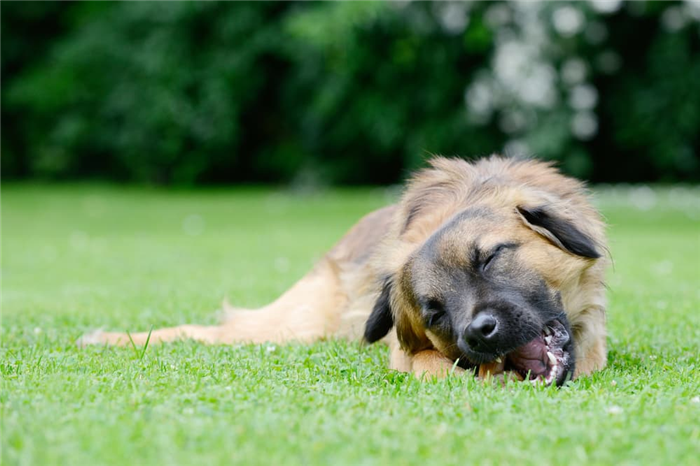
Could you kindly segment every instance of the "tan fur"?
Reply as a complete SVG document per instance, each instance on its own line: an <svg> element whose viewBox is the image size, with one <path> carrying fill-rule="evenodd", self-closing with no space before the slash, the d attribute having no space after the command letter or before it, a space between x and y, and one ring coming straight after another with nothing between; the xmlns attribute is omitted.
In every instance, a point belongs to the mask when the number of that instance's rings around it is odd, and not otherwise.
<svg viewBox="0 0 700 466"><path fill-rule="evenodd" d="M384 339L391 348L390 366L397 370L414 372L418 376L441 376L464 372L453 364L455 355L437 338L425 330L410 288L408 263L414 253L431 235L456 214L467 208L484 206L501 217L499 222L478 221L474 228L445 238L447 260L450 248L459 247L477 234L494 244L503 239L516 240L523 245L518 252L519 258L544 277L548 285L559 292L576 339L576 375L587 374L606 365L604 273L608 261L603 257L596 260L584 259L564 251L547 232L531 225L517 213L517 207L545 205L586 233L603 251L606 245L603 222L589 203L582 184L561 175L547 164L534 161L516 161L495 157L471 163L462 160L437 157L431 161L431 167L420 171L409 182L399 203L371 213L360 220L314 269L272 304L258 310L229 310L227 320L216 326L186 325L152 331L151 343L190 338L206 343L310 342L329 337L360 339L367 318L379 293L380 281L385 277L394 277L391 300L396 328ZM80 343L129 344L129 337L123 333L97 332L82 338ZM136 344L145 344L148 332L130 335ZM434 282L425 286L441 286Z"/></svg>

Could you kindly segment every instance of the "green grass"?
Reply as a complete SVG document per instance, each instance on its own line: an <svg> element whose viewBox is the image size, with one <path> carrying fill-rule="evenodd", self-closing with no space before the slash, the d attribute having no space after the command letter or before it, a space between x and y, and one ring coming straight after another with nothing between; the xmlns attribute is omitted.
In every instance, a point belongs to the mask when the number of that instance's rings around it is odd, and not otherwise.
<svg viewBox="0 0 700 466"><path fill-rule="evenodd" d="M221 298L249 308L267 303L289 286L362 214L389 201L392 195L386 190L347 190L306 197L278 191L251 189L164 192L156 190L94 186L53 187L10 185L2 189L2 462L7 465L252 464L582 464L700 464L700 191L696 189L606 189L597 198L608 220L615 268L609 275L609 368L559 389L542 389L520 384L503 389L481 385L469 377L420 383L409 376L387 370L387 348L331 341L308 346L205 346L184 342L141 349L92 347L80 351L73 343L83 332L99 327L134 331L189 322L214 323Z"/></svg>

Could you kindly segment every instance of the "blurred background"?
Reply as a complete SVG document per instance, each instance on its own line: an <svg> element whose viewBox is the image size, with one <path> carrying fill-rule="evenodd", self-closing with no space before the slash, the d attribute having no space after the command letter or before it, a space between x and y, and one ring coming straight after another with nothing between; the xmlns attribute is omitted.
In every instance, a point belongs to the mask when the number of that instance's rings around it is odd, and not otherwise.
<svg viewBox="0 0 700 466"><path fill-rule="evenodd" d="M245 182L312 185L379 184L396 183L433 153L471 157L497 152L554 160L567 173L596 182L695 182L700 181L700 1L675 2L595 1L593 2L259 2L2 2L2 179L100 180L163 185L195 185Z"/></svg>

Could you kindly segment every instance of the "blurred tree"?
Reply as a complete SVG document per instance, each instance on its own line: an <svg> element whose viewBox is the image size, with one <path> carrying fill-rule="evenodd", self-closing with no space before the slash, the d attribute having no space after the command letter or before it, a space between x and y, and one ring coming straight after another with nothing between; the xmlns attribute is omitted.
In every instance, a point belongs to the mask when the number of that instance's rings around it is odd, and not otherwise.
<svg viewBox="0 0 700 466"><path fill-rule="evenodd" d="M316 183L394 183L432 153L473 156L496 152L533 155L557 161L567 172L596 181L700 181L700 7L695 2L593 2L408 2L276 2L2 3L2 178L99 178L169 184L242 181Z"/></svg>
<svg viewBox="0 0 700 466"><path fill-rule="evenodd" d="M245 165L239 162L239 148L244 147L245 128L259 125L254 108L264 102L267 75L277 72L273 59L266 63L266 54L275 42L275 17L287 6L276 3L232 5L212 2L185 2L175 3L141 2L130 5L110 3L108 8L94 9L90 3L76 5L71 12L74 26L69 34L54 44L45 58L45 66L28 70L10 85L2 107L19 108L27 115L26 154L32 172L49 176L81 176L98 174L117 178L162 183L190 183L199 180L205 172L225 169L232 179L245 179Z"/></svg>
<svg viewBox="0 0 700 466"><path fill-rule="evenodd" d="M30 167L27 153L23 148L26 140L30 122L23 118L24 107L12 105L7 101L7 89L26 71L32 69L44 60L48 53L52 39L59 37L69 29L68 20L69 9L66 3L50 2L28 2L20 8L8 8L4 5L0 5L2 24L1 58L0 62L2 78L2 166L3 176L27 177L34 174Z"/></svg>

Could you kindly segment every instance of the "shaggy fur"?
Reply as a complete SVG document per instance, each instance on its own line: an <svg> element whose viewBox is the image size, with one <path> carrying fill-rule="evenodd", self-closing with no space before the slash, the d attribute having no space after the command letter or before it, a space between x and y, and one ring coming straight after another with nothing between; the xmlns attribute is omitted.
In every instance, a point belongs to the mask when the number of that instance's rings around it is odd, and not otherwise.
<svg viewBox="0 0 700 466"><path fill-rule="evenodd" d="M431 242L432 260L444 265L442 270L455 271L469 269L470 259L463 251L483 250L498 244L518 244L517 250L508 253L495 270L516 267L525 271L523 281L536 276L550 294L561 302L573 334L576 375L587 374L606 365L605 299L604 272L606 267L604 223L589 203L582 183L562 175L548 164L531 160L511 160L495 156L472 163L460 159L434 158L428 168L418 171L409 182L399 203L373 212L362 218L310 272L272 304L257 310L228 309L227 320L216 326L185 325L152 331L151 343L189 338L208 343L310 342L329 337L351 338L375 341L383 338L391 347L390 367L398 370L440 376L456 370L455 361L465 357L450 339L429 329L425 313L417 299L418 294L444 291L445 283L437 273L416 281L416 271L435 264L424 264L416 253ZM80 344L127 344L130 338L124 333L96 332L82 338ZM149 333L131 334L135 343L144 345ZM471 311L465 307L466 320Z"/></svg>

